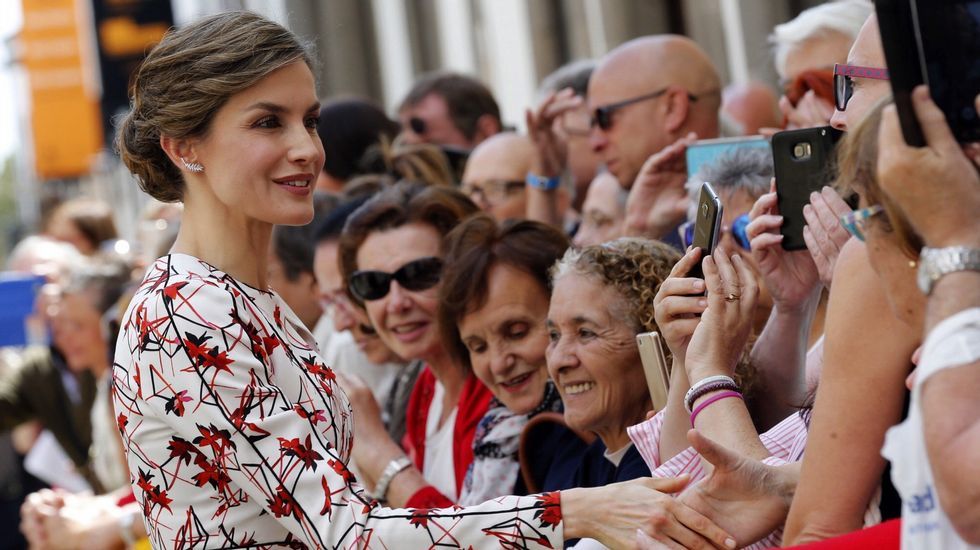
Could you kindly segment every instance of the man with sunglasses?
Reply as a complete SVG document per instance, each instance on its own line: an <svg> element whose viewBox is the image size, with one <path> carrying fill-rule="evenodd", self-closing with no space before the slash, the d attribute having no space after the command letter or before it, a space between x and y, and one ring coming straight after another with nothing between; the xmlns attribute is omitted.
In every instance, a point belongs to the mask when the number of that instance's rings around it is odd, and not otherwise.
<svg viewBox="0 0 980 550"><path fill-rule="evenodd" d="M502 124L498 105L489 89L477 79L460 74L439 72L425 75L418 80L402 102L398 112L402 127L401 139L408 143L428 143L456 148L469 151L487 138L501 131Z"/></svg>
<svg viewBox="0 0 980 550"><path fill-rule="evenodd" d="M675 35L656 35L634 39L614 49L601 60L589 83L588 103L593 114L590 138L592 148L624 187L632 189L627 217L627 232L635 235L676 240L676 227L684 220L686 212L686 170L683 166L683 147L679 148L680 165L668 159L648 166L642 177L638 178L647 160L693 132L700 139L719 137L720 79L710 59L696 43L686 37ZM640 217L630 216L630 211L643 213Z"/></svg>

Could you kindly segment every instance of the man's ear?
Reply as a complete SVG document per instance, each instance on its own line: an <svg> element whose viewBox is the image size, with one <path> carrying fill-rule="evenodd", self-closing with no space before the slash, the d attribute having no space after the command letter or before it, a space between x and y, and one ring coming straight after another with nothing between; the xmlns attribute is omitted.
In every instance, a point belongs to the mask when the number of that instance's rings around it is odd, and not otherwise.
<svg viewBox="0 0 980 550"><path fill-rule="evenodd" d="M489 114L484 114L477 119L476 130L473 140L474 144L478 143L499 132L502 130L500 122L496 118Z"/></svg>
<svg viewBox="0 0 980 550"><path fill-rule="evenodd" d="M685 89L678 86L671 85L668 89L668 95L666 103L667 109L666 115L664 121L665 130L672 134L679 132L686 122L690 113L691 101L687 91Z"/></svg>
<svg viewBox="0 0 980 550"><path fill-rule="evenodd" d="M178 139L163 135L160 135L160 146L167 155L170 160L180 171L184 172L188 171L183 162L191 163L195 163L199 162L196 156L192 142L186 139Z"/></svg>

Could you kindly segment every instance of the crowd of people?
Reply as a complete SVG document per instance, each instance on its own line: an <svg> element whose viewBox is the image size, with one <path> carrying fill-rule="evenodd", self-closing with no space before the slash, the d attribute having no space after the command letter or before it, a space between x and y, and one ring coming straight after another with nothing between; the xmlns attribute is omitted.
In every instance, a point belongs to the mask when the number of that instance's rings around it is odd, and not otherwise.
<svg viewBox="0 0 980 550"><path fill-rule="evenodd" d="M0 350L0 412L4 523L11 547L54 548L324 547L365 548L980 548L980 404L980 241L980 145L958 143L923 85L911 97L927 146L909 147L903 138L887 77L844 76L848 66L887 72L877 18L866 0L835 0L804 11L771 33L779 94L759 83L726 87L700 45L678 34L637 37L598 59L573 62L547 77L525 115L526 133L508 130L490 89L472 76L441 72L421 76L399 106L396 121L367 99L317 99L310 53L289 30L250 11L216 14L167 33L134 74L131 111L118 121L116 151L151 199L134 239L120 241L109 205L89 197L66 201L13 250L6 269L41 279L25 345ZM836 177L803 207L805 250L785 250L773 154L768 148L741 148L718 154L689 175L685 152L699 140L826 126L845 131L833 162ZM718 194L724 213L715 250L693 247L699 194L706 180ZM636 337L657 331L667 367L667 402L655 407Z"/></svg>

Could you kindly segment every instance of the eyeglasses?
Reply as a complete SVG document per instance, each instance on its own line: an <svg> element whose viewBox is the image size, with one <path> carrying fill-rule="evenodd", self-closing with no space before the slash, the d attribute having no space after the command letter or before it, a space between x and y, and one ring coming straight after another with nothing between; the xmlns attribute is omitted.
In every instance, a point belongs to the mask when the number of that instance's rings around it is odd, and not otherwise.
<svg viewBox="0 0 980 550"><path fill-rule="evenodd" d="M835 106L838 111L845 111L847 104L853 94L853 77L864 78L879 80L889 80L889 74L887 69L839 64L834 64L834 96Z"/></svg>
<svg viewBox="0 0 980 550"><path fill-rule="evenodd" d="M869 207L850 212L841 216L840 219L842 226L852 235L861 241L864 241L868 222L870 218L884 211L882 205L874 205Z"/></svg>
<svg viewBox="0 0 980 550"><path fill-rule="evenodd" d="M409 120L409 126L414 133L421 136L425 134L427 130L427 126L426 121L418 117L411 117Z"/></svg>
<svg viewBox="0 0 980 550"><path fill-rule="evenodd" d="M734 219L730 228L722 227L720 233L730 233L738 245L743 249L747 251L751 250L750 240L747 234L747 226L750 221L748 214L743 214ZM678 230L680 234L684 250L693 244L695 225L695 221L688 221L681 225Z"/></svg>
<svg viewBox="0 0 980 550"><path fill-rule="evenodd" d="M666 87L652 93L635 97L595 108L591 124L593 126L597 126L603 130L609 130L612 126L612 118L614 113L618 110L632 104L643 101L657 98L665 94L670 89ZM696 101L698 97L688 92L687 95L691 101Z"/></svg>
<svg viewBox="0 0 980 550"><path fill-rule="evenodd" d="M407 263L392 273L380 271L357 271L352 274L349 281L349 289L354 296L362 301L368 301L381 299L388 294L392 280L397 281L404 289L412 291L419 291L431 288L439 282L443 263L441 259L436 257L425 257Z"/></svg>
<svg viewBox="0 0 980 550"><path fill-rule="evenodd" d="M487 202L491 204L495 204L505 199L509 196L525 189L526 185L524 181L516 181L493 180L478 184L464 185L462 189L463 193L467 195L476 202L481 202L477 200L477 196L481 197L483 201Z"/></svg>

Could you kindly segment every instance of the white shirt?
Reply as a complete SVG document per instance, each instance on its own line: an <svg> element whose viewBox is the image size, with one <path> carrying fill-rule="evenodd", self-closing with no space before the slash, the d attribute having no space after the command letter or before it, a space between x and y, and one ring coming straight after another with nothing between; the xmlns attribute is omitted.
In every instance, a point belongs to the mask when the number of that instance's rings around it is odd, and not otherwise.
<svg viewBox="0 0 980 550"><path fill-rule="evenodd" d="M458 500L453 454L453 432L458 409L454 407L447 419L439 427L439 420L442 414L443 402L445 391L443 385L437 381L427 417L425 441L425 454L423 464L423 477L441 493L454 502Z"/></svg>
<svg viewBox="0 0 980 550"><path fill-rule="evenodd" d="M891 475L895 486L903 499L901 544L904 550L941 548L947 550L978 549L980 546L970 545L958 536L941 506L935 484L924 437L921 404L922 386L929 377L944 369L965 365L980 358L980 308L973 308L959 313L943 321L932 330L924 343L907 419L887 432L882 455L892 462Z"/></svg>

